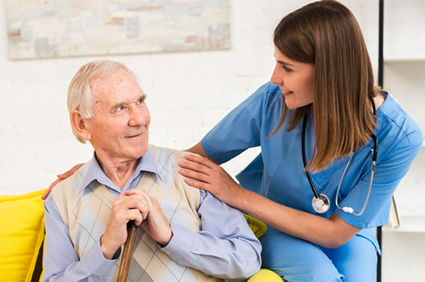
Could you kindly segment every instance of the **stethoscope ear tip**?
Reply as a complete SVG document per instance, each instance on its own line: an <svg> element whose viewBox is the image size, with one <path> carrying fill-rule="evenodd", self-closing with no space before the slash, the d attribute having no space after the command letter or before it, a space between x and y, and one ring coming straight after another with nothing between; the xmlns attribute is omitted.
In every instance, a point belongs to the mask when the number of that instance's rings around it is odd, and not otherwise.
<svg viewBox="0 0 425 282"><path fill-rule="evenodd" d="M342 209L344 212L352 214L354 212L353 208L349 207L343 207Z"/></svg>

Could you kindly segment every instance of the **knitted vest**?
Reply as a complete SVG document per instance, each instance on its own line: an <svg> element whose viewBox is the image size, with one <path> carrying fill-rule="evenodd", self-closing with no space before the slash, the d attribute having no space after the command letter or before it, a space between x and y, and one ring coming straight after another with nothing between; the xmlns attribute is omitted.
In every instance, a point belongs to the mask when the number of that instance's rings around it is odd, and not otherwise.
<svg viewBox="0 0 425 282"><path fill-rule="evenodd" d="M70 177L60 183L51 193L64 222L69 228L70 235L76 252L80 259L86 251L90 249L105 231L115 197L107 188L96 181L92 182L88 187L81 191L81 186L90 164L86 164ZM174 224L196 231L201 230L201 221L197 213L201 196L199 190L186 185L182 177L176 172L178 160L183 159L186 153L149 145L160 177L145 171L136 189L144 190L150 195L156 197L167 219ZM179 265L157 247L157 243L140 228L138 228L135 248L127 281L157 282L164 281L168 282L181 281L223 281L216 278L210 277L197 270ZM115 263L112 281L116 281L118 274L121 258Z"/></svg>

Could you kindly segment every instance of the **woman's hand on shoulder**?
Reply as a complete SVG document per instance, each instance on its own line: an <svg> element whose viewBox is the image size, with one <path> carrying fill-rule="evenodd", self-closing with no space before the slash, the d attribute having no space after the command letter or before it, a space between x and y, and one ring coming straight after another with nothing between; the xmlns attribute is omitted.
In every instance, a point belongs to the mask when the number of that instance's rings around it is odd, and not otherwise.
<svg viewBox="0 0 425 282"><path fill-rule="evenodd" d="M52 183L50 185L41 197L42 200L45 200L48 196L53 188L55 186L61 181L69 177L75 173L80 167L84 165L84 163L81 163L76 165L66 172L61 174L57 175L58 178Z"/></svg>
<svg viewBox="0 0 425 282"><path fill-rule="evenodd" d="M186 160L179 161L179 166L181 167L178 172L185 177L185 182L190 186L207 191L209 192L222 201L231 206L237 206L238 194L244 190L222 167L205 157L189 154L185 156Z"/></svg>

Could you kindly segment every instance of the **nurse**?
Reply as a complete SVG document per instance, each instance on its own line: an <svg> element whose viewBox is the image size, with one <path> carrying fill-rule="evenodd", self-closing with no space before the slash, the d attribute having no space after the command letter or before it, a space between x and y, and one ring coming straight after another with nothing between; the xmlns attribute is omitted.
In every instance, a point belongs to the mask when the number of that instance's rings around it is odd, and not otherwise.
<svg viewBox="0 0 425 282"><path fill-rule="evenodd" d="M263 246L263 267L271 269L287 281L376 281L377 255L380 251L374 233L375 227L388 223L391 198L400 181L405 175L423 143L422 135L417 125L387 92L375 87L371 64L362 33L354 16L346 7L335 1L319 1L305 6L284 17L275 29L274 38L276 64L270 80L233 110L197 144L188 150L204 157L186 156L187 160L180 163L180 172L191 186L209 191L224 202L246 212L268 224L268 231L261 239ZM249 148L261 146L261 152L237 177L237 183L218 165L230 160ZM330 207L317 210L312 207L313 190L328 197ZM372 163L373 153L377 153L376 162ZM311 176L310 185L306 171ZM303 150L306 160L303 164Z"/></svg>

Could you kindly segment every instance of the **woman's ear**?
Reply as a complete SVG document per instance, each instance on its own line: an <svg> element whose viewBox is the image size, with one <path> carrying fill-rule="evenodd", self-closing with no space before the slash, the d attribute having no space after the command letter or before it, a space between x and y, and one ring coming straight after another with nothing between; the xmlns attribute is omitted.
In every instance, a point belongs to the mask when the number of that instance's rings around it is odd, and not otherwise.
<svg viewBox="0 0 425 282"><path fill-rule="evenodd" d="M70 121L72 126L75 131L83 140L90 141L91 137L91 134L86 126L87 120L83 119L80 112L78 110L74 110L70 115Z"/></svg>

